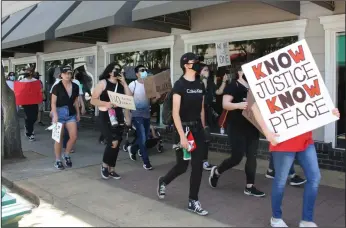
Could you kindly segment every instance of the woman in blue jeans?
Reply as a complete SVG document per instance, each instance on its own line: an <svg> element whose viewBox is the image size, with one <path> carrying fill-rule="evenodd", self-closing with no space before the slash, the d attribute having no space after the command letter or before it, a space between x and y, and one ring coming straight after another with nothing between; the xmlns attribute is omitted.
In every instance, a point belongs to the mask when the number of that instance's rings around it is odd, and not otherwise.
<svg viewBox="0 0 346 228"><path fill-rule="evenodd" d="M57 122L61 123L63 128L61 132L60 138L61 140L63 136L65 127L67 129L69 137L66 147L65 151L61 157L62 139L59 143L55 142L54 148L56 159L54 166L60 170L64 169L64 166L60 159L62 158L64 162L66 167L72 167L72 162L70 157L70 153L72 148L76 141L77 137L77 123L80 119L80 115L78 99L79 91L78 85L72 82L72 70L70 66L66 66L61 68L61 72L60 76L62 80L55 85L52 91L51 104L51 110L53 118L52 122L57 124Z"/></svg>
<svg viewBox="0 0 346 228"><path fill-rule="evenodd" d="M257 104L254 104L252 108L255 117L262 129L267 139L270 143L270 152L272 153L275 171L275 175L272 187L271 203L272 207L272 216L270 220L271 227L288 227L282 218L282 212L281 208L284 192L284 190L290 169L296 156L303 170L307 180L305 185L303 199L303 206L302 219L299 224L299 227L318 227L314 222L314 208L318 190L318 188L321 177L316 151L312 137L312 132L310 131L283 142L277 143L276 138L278 135L270 131L266 125L262 117ZM333 109L332 113L339 118L340 116L338 109Z"/></svg>

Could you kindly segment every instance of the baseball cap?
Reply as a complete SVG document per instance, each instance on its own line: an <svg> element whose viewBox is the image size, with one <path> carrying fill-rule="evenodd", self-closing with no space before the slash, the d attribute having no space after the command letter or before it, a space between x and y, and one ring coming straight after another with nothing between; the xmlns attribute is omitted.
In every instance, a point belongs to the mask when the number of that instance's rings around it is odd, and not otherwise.
<svg viewBox="0 0 346 228"><path fill-rule="evenodd" d="M185 63L186 65L189 61L193 60L197 61L199 60L197 56L193 53L191 52L187 52L189 53L185 53L184 56L183 54L180 60L180 65L183 70Z"/></svg>
<svg viewBox="0 0 346 228"><path fill-rule="evenodd" d="M39 72L35 72L35 74L34 75L38 77L42 76Z"/></svg>
<svg viewBox="0 0 346 228"><path fill-rule="evenodd" d="M70 73L68 72L72 73L73 72L72 67L71 67L67 65L68 66L65 66L61 67L61 73Z"/></svg>

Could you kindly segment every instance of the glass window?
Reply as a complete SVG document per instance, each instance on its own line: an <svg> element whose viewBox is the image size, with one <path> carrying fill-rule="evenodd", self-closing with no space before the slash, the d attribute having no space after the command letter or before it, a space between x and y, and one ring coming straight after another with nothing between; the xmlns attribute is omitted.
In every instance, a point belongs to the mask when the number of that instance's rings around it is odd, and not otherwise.
<svg viewBox="0 0 346 228"><path fill-rule="evenodd" d="M336 67L337 93L337 106L340 112L341 117L344 117L346 113L346 82L345 59L345 33L341 33L337 35L337 39L336 46L337 44L336 51L337 49L336 56L337 61L336 63ZM336 124L336 136L337 134L336 146L340 148L345 148L346 146L345 131L346 127L346 123L345 118L340 118L340 119Z"/></svg>
<svg viewBox="0 0 346 228"><path fill-rule="evenodd" d="M215 43L210 44L196 45L192 48L194 53L200 56L204 56L204 62L209 65L212 78L211 77L210 84L216 85L216 89L219 89L222 83L222 80L226 72L232 79L234 76L236 67L242 64L264 56L291 44L298 41L298 36L292 36L290 37L274 38L262 39L239 41L233 42L229 42L229 54L232 65L228 67L224 67L223 70L218 71L217 62L217 58L216 54ZM222 113L222 95L216 95L214 92L213 97L213 101L211 107L215 112L210 114L214 118L208 118L210 123L208 123L213 133L220 133L220 129L218 125L218 119ZM222 75L216 75L218 74L224 74Z"/></svg>
<svg viewBox="0 0 346 228"><path fill-rule="evenodd" d="M48 95L55 81L59 76L59 72L58 67L66 65L70 65L74 70L73 75L75 79L79 81L84 94L83 99L86 109L86 114L84 115L90 116L94 116L94 107L90 104L91 94L92 96L92 91L95 85L94 78L96 66L95 65L95 56L88 56L84 57L66 59L47 61L45 61L45 90ZM51 110L50 103L50 99L46 99L46 110L49 111Z"/></svg>
<svg viewBox="0 0 346 228"><path fill-rule="evenodd" d="M123 53L119 53L110 55L110 61L115 62L124 68L126 75L126 79L128 83L137 79L134 70L135 67L139 65L144 65L148 70L148 75L154 75L170 68L170 48L165 49L152 50L144 51L140 51ZM152 124L158 125L161 123L160 106L158 103L151 105L151 120Z"/></svg>
<svg viewBox="0 0 346 228"><path fill-rule="evenodd" d="M33 68L36 72L37 71L36 68L36 63L30 63L28 64L20 64L14 65L14 70L16 77L16 79L22 79L23 77L24 72L25 74L25 69L29 67Z"/></svg>

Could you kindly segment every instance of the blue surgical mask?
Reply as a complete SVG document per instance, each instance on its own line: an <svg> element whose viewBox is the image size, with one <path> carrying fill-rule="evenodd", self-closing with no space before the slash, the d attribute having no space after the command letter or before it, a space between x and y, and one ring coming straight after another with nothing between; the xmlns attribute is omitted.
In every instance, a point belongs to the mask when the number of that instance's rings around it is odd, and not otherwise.
<svg viewBox="0 0 346 228"><path fill-rule="evenodd" d="M15 76L11 76L8 78L12 81L15 81Z"/></svg>
<svg viewBox="0 0 346 228"><path fill-rule="evenodd" d="M142 79L146 78L147 77L147 73L145 70L144 72L140 72L140 75Z"/></svg>

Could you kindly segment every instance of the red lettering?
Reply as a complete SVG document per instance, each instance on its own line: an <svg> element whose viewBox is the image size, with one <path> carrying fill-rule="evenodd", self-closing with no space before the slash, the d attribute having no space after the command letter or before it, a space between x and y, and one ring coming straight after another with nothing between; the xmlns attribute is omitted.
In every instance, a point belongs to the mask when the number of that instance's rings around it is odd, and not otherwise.
<svg viewBox="0 0 346 228"><path fill-rule="evenodd" d="M318 79L316 79L313 81L314 85L310 86L310 87L306 84L303 85L303 87L310 97L311 98L315 97L317 95L321 95Z"/></svg>
<svg viewBox="0 0 346 228"><path fill-rule="evenodd" d="M261 69L262 69L262 63L258 63L257 66L252 66L252 69L255 75L257 80L260 80L258 79L263 78L267 76L265 73L263 73Z"/></svg>
<svg viewBox="0 0 346 228"><path fill-rule="evenodd" d="M298 49L299 50L294 52L294 54L292 50L288 50L288 52L291 57L295 62L296 63L300 63L298 62L303 61L305 60L305 56L304 51L301 44L300 46L299 44Z"/></svg>
<svg viewBox="0 0 346 228"><path fill-rule="evenodd" d="M279 111L283 110L279 107L275 105L276 101L277 96L276 98L276 96L271 99L272 100L268 99L266 101L267 105L271 113L272 114L278 111Z"/></svg>

